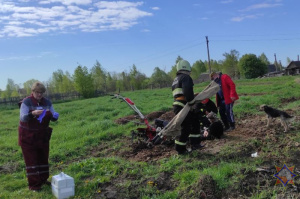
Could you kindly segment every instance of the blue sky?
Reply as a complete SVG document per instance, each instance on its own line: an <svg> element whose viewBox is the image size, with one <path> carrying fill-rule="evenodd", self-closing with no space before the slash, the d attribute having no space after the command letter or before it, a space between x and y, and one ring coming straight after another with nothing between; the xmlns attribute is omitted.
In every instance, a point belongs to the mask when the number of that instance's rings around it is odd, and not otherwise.
<svg viewBox="0 0 300 199"><path fill-rule="evenodd" d="M216 60L224 60L223 54L228 53L233 49L238 51L240 56L251 53L258 55L264 52L270 61L274 62L276 53L277 61L281 61L284 67L288 56L292 60L297 60L300 53L300 38L299 13L300 1L295 0L172 0L118 1L79 0L0 0L0 89L5 90L8 78L13 80L22 87L23 83L31 79L37 79L41 81L48 81L54 72L59 69L72 74L78 65L86 66L90 69L98 60L106 71L119 73L123 71L129 72L132 65L136 65L137 69L149 77L156 66L169 73L178 55L187 60L192 64L198 60L207 61L207 52L205 36L208 36L209 44L210 58Z"/></svg>

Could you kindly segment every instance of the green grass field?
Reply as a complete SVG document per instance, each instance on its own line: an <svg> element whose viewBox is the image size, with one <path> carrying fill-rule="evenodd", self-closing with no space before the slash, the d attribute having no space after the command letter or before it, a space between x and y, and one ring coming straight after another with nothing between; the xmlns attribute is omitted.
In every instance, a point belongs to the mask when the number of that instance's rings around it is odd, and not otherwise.
<svg viewBox="0 0 300 199"><path fill-rule="evenodd" d="M50 149L50 176L56 175L63 171L75 179L75 198L140 198L147 199L160 198L164 199L181 198L200 198L201 194L211 192L211 198L300 198L300 176L294 177L294 185L289 184L285 187L275 184L273 173L263 173L265 178L252 178L257 174L257 169L265 165L281 166L285 164L295 167L294 171L299 172L300 161L298 159L300 138L299 129L299 119L294 120L293 129L287 133L276 131L276 135L267 135L262 140L254 137L246 142L237 142L233 145L225 144L219 153L213 154L196 151L186 156L173 155L153 161L130 161L125 154L132 150L128 141L131 135L130 131L137 128L136 124L131 122L123 125L116 124L115 120L135 113L124 102L107 96L97 98L54 104L54 108L60 115L59 121L51 124L53 131ZM43 187L42 192L36 192L28 191L25 167L20 148L17 143L18 135L19 110L17 106L13 107L0 107L0 198L18 198L43 199L54 198L50 187ZM266 104L282 110L290 110L298 117L300 110L300 76L295 76L269 78L248 80L236 80L237 91L240 97L234 108L237 121L264 115L262 112L258 112L259 105ZM162 89L146 90L120 93L135 102L140 111L145 115L155 111L170 111L172 107L172 101L171 87ZM253 158L243 155L251 150L261 150L259 158ZM201 92L208 83L195 84L194 92ZM109 194L103 192L110 188L114 190ZM273 148L276 142L277 147Z"/></svg>

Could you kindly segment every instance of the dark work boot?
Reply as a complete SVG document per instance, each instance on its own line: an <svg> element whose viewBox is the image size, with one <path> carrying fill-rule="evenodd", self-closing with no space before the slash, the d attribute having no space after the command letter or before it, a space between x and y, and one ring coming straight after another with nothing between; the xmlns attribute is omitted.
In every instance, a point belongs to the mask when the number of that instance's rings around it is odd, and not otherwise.
<svg viewBox="0 0 300 199"><path fill-rule="evenodd" d="M200 144L192 145L191 148L193 150L201 149L206 145L204 144L198 143Z"/></svg>
<svg viewBox="0 0 300 199"><path fill-rule="evenodd" d="M183 155L188 153L188 150L187 150L185 145L181 145L175 144L175 150L177 151L178 155Z"/></svg>
<svg viewBox="0 0 300 199"><path fill-rule="evenodd" d="M224 126L224 132L227 132L231 130L229 124L224 124L225 128Z"/></svg>
<svg viewBox="0 0 300 199"><path fill-rule="evenodd" d="M233 130L235 129L235 122L230 122L230 129Z"/></svg>

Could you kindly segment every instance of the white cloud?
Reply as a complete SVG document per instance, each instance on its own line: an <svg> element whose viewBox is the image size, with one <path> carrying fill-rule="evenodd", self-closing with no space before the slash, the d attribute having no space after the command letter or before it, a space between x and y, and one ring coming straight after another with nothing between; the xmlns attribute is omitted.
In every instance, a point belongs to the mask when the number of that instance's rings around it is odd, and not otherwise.
<svg viewBox="0 0 300 199"><path fill-rule="evenodd" d="M246 15L235 17L232 18L231 21L240 22L246 19L253 19L263 16L262 14L258 14L254 15Z"/></svg>
<svg viewBox="0 0 300 199"><path fill-rule="evenodd" d="M145 29L141 30L141 32L150 32L150 30L148 29Z"/></svg>
<svg viewBox="0 0 300 199"><path fill-rule="evenodd" d="M254 10L265 8L269 8L281 6L283 5L279 3L272 4L270 3L262 3L260 4L255 4L248 7L246 9L240 10L242 12Z"/></svg>
<svg viewBox="0 0 300 199"><path fill-rule="evenodd" d="M92 3L92 0L43 0L45 1L40 1L39 4L44 4L59 3L66 5L73 5L71 4L80 5L87 5Z"/></svg>
<svg viewBox="0 0 300 199"><path fill-rule="evenodd" d="M152 13L141 10L137 7L143 6L143 2L111 1L99 1L93 4L92 5L92 0L48 0L40 1L38 6L28 6L27 0L22 0L22 4L14 4L8 0L0 1L0 37L13 37L32 36L53 31L67 32L76 30L80 31L89 32L112 30L125 30L137 24L139 19L143 17L152 16Z"/></svg>
<svg viewBox="0 0 300 199"><path fill-rule="evenodd" d="M113 2L105 1L101 1L97 3L94 4L99 8L112 9L119 9L131 7L135 7L143 5L143 2L135 2L137 3L122 1L111 1Z"/></svg>
<svg viewBox="0 0 300 199"><path fill-rule="evenodd" d="M226 4L231 3L234 1L232 0L225 0L221 1L222 4Z"/></svg>
<svg viewBox="0 0 300 199"><path fill-rule="evenodd" d="M160 8L158 7L153 7L150 9L155 10L160 10Z"/></svg>

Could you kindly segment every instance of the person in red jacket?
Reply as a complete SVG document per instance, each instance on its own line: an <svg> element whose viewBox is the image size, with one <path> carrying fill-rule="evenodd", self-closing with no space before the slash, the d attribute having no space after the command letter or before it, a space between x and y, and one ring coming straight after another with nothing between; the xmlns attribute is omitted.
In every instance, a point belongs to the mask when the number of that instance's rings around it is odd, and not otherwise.
<svg viewBox="0 0 300 199"><path fill-rule="evenodd" d="M218 93L216 95L216 99L217 107L219 108L219 112L221 117L221 119L225 127L224 131L230 131L234 129L235 129L235 122L233 110L233 106L235 101L239 99L239 97L236 91L235 83L232 80L227 74L225 74L213 72L212 74L211 72L211 80L213 80L220 85L220 89Z"/></svg>
<svg viewBox="0 0 300 199"><path fill-rule="evenodd" d="M51 184L47 180L49 176L49 165L48 161L49 153L49 142L52 134L52 130L49 126L50 121L56 121L60 115L54 111L52 104L49 100L43 97L46 90L44 85L39 82L35 82L32 87L32 95L22 100L20 107L20 120L18 129L19 133L19 138L18 143L21 147L26 167L26 172L28 184L30 190L37 191L41 189L41 186L45 184L49 185Z"/></svg>

